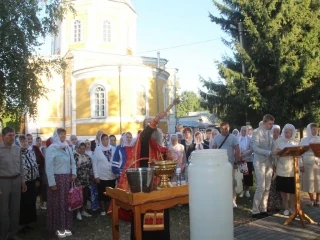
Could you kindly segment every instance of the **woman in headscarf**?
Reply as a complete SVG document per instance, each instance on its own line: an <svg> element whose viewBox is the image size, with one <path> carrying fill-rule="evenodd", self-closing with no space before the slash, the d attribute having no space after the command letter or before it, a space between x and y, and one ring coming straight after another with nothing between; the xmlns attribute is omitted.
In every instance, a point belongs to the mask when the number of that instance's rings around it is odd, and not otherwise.
<svg viewBox="0 0 320 240"><path fill-rule="evenodd" d="M182 171L183 172L185 164L186 164L186 157L183 145L178 143L178 137L176 134L172 134L170 137L168 148L172 153L173 154L173 158L178 160L178 163Z"/></svg>
<svg viewBox="0 0 320 240"><path fill-rule="evenodd" d="M237 137L239 137L239 130L238 129L234 129L232 132L232 134L236 136Z"/></svg>
<svg viewBox="0 0 320 240"><path fill-rule="evenodd" d="M253 184L253 176L252 172L253 170L252 155L253 149L252 140L251 138L247 136L247 128L246 126L242 126L239 138L239 144L241 157L241 161L245 161L247 163L248 169L248 174L244 174L243 177L243 190L240 194L239 197L243 197L244 193L246 197L250 197L249 187L254 185Z"/></svg>
<svg viewBox="0 0 320 240"><path fill-rule="evenodd" d="M273 138L274 142L275 141L280 137L280 133L281 129L279 125L273 125L272 129L271 130L271 134Z"/></svg>
<svg viewBox="0 0 320 240"><path fill-rule="evenodd" d="M284 208L285 209L283 214L286 216L290 216L290 211L295 211L295 205L296 201L295 192L294 170L293 157L291 156L286 157L278 157L274 160L276 160L276 175L277 173L276 182L276 190L280 192ZM282 149L286 147L299 145L299 140L295 138L296 134L296 128L291 124L286 124L283 128L281 135L281 138L279 138L275 141L275 145L277 149ZM290 196L290 203L291 207L290 209L287 197L288 193Z"/></svg>
<svg viewBox="0 0 320 240"><path fill-rule="evenodd" d="M276 189L276 175L275 162L273 162L273 169L274 169L270 187L268 202L267 206L268 210L268 212L272 213L279 212L283 205L282 206L281 194ZM280 137L280 133L281 129L279 125L273 125L272 129L270 130L274 141L275 141ZM260 127L260 122L259 125Z"/></svg>
<svg viewBox="0 0 320 240"><path fill-rule="evenodd" d="M36 182L38 185L40 180L39 175L39 170L34 151L30 151L28 148L28 144L27 139L25 135L20 135L17 141L21 148L21 153L23 161L24 174L25 182L27 186L27 192L21 193L20 208L20 219L19 224L25 226L19 231L25 234L28 230L32 230L34 229L28 225L31 223L36 222L37 218L36 205Z"/></svg>
<svg viewBox="0 0 320 240"><path fill-rule="evenodd" d="M101 210L101 215L104 216L106 215L105 204L109 204L110 200L110 197L104 195L106 187L110 187L115 188L116 178L115 174L112 171L112 162L115 151L115 147L110 145L109 138L107 134L101 134L101 144L98 146L96 148L93 155L93 170L95 179L98 186L98 193L102 211Z"/></svg>
<svg viewBox="0 0 320 240"><path fill-rule="evenodd" d="M93 176L92 161L90 157L85 153L86 149L86 143L82 142L76 144L75 152L74 150L74 156L77 168L77 174L76 185L78 186L82 186L83 197L83 207L87 202L90 198L90 193L89 186L94 178ZM79 208L77 211L77 218L78 220L82 220L82 216L87 217L91 217L91 215L87 212L86 212L84 207L83 208L82 206L81 213Z"/></svg>
<svg viewBox="0 0 320 240"><path fill-rule="evenodd" d="M214 141L215 136L219 135L220 133L218 129L212 129L211 135L211 139L209 144L209 148L212 149L212 148Z"/></svg>
<svg viewBox="0 0 320 240"><path fill-rule="evenodd" d="M183 130L184 138L181 142L182 145L184 146L187 160L187 162L190 156L192 151L194 151L195 147L193 140L192 132L193 134L193 132L191 128L189 127L185 127Z"/></svg>
<svg viewBox="0 0 320 240"><path fill-rule="evenodd" d="M320 163L319 158L315 157L314 152L310 149L302 155L300 167L300 171L302 175L301 180L301 190L308 193L310 198L311 206L316 205L320 206ZM320 142L320 138L318 135L318 125L314 123L310 123L307 127L307 137L302 139L300 145L308 145L315 142ZM316 199L315 201L314 194L316 192Z"/></svg>
<svg viewBox="0 0 320 240"><path fill-rule="evenodd" d="M132 142L133 140L131 132L125 132L127 133L123 133L121 138L120 141L120 145L116 147L115 153L113 157L112 166L112 171L116 176L118 179L122 173L123 167L124 167L128 156L130 157L133 153L133 146Z"/></svg>
<svg viewBox="0 0 320 240"><path fill-rule="evenodd" d="M179 132L180 133L176 133L178 139L178 143L181 144L181 142L183 139L183 135Z"/></svg>
<svg viewBox="0 0 320 240"><path fill-rule="evenodd" d="M203 135L200 131L196 131L194 135L194 150L198 150L207 149L210 147L208 146L205 144L204 145L203 136Z"/></svg>
<svg viewBox="0 0 320 240"><path fill-rule="evenodd" d="M84 142L86 146L85 152L91 159L93 154L93 153L91 149L91 144L90 140L86 139L88 140L84 140L86 141Z"/></svg>
<svg viewBox="0 0 320 240"><path fill-rule="evenodd" d="M66 140L66 130L62 128L58 128L54 133L52 140L52 144L46 149L45 164L48 181L47 204L47 229L55 232L58 238L64 238L72 235L71 229L72 225L72 211L68 211L68 195L72 184L76 178L76 166L73 154Z"/></svg>

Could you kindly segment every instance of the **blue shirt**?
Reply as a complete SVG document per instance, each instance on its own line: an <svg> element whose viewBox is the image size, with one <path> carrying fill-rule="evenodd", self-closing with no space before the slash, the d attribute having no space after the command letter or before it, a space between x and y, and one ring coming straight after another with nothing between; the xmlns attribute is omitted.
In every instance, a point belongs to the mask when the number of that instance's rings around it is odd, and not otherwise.
<svg viewBox="0 0 320 240"><path fill-rule="evenodd" d="M52 145L47 148L45 156L46 174L47 174L48 182L49 187L57 185L56 184L54 175L57 174L69 174L72 172L73 175L76 175L76 166L74 158L72 151L68 146L64 150L58 146Z"/></svg>

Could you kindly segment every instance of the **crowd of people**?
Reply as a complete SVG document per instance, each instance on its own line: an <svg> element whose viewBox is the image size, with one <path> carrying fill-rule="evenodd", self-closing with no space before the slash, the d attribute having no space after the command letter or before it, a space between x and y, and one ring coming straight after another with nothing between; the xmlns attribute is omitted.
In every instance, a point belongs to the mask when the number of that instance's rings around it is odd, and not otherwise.
<svg viewBox="0 0 320 240"><path fill-rule="evenodd" d="M139 157L151 158L153 152L149 152L152 148L156 149L155 154L162 153L177 161L183 172L188 163L192 152L205 149L225 149L230 163L233 167L233 172L238 169L238 163L246 163L248 170L243 176L243 191L239 194L235 193L236 182L234 178L233 193L233 207L237 207L236 197L250 197L250 189L253 185L255 173L256 189L253 200L252 213L252 218L263 218L272 213L282 210L284 215L288 216L295 208L295 192L294 171L291 157L283 157L277 156L280 150L288 146L307 145L311 142L320 142L318 134L318 126L314 123L310 123L307 127L307 136L300 141L296 137L296 128L291 124L286 124L281 131L280 126L274 124L275 118L268 114L264 116L258 128L254 129L249 125L231 131L228 122L222 122L219 129L209 128L203 132L197 131L193 132L192 128L178 125L176 134L165 135L156 125L158 120L162 117L161 113L159 119L145 121L146 130L140 131L135 139L130 131L122 134L118 146L116 136L105 134L102 130L98 131L95 140L78 140L77 136L71 134L69 142L66 141L66 129L57 128L52 137L46 140L45 145L40 137L34 139L31 134L23 135L15 135L14 129L7 127L2 130L3 142L0 143L0 207L0 239L18 239L17 232L26 233L34 229L29 225L37 220L36 198L40 197L40 208L46 211L47 229L54 232L58 238L64 238L72 235L73 212L68 210L67 204L69 191L72 186L81 186L83 194L83 206L76 210L75 217L80 221L92 215L86 210L91 209L92 191L94 185L97 189L100 206L101 216L105 216L111 199L104 194L106 187L119 187L125 189L129 186L122 177L125 170L132 165L132 159L137 158L136 151L138 145L140 150ZM310 206L320 206L320 162L310 150L303 154L299 161L302 191L309 192ZM164 211L165 222L163 240L168 238L168 212ZM141 161L140 166L148 165L148 161Z"/></svg>

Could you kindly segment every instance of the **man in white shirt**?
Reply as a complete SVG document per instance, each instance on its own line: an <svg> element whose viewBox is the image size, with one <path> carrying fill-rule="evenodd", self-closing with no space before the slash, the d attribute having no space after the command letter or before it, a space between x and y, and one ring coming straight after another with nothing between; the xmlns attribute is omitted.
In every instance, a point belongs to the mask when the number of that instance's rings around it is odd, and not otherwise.
<svg viewBox="0 0 320 240"><path fill-rule="evenodd" d="M254 170L256 177L256 182L257 186L253 201L252 216L254 218L261 218L269 216L267 212L267 204L271 182L273 170L272 163L271 164L272 155L276 155L280 150L275 150L275 146L270 132L274 123L275 119L272 115L268 114L263 117L263 120L258 128L253 131L253 135L252 139L253 141L254 163Z"/></svg>
<svg viewBox="0 0 320 240"><path fill-rule="evenodd" d="M216 135L213 140L213 144L212 148L215 149L223 149L227 150L228 159L230 163L231 163L233 167L237 168L237 164L239 159L240 159L240 151L238 138L234 135L229 132L230 131L230 127L228 123L223 121L220 125L220 129L221 133L220 135ZM232 172L233 178L233 208L237 207L236 200L236 196L235 187L236 187L234 170L234 168Z"/></svg>

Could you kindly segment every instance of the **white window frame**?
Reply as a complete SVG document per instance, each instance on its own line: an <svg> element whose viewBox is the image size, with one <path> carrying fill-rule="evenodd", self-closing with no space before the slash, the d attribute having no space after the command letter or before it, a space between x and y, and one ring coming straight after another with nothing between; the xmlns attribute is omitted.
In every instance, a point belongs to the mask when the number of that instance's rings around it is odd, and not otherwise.
<svg viewBox="0 0 320 240"><path fill-rule="evenodd" d="M92 119L104 119L108 117L108 92L109 88L105 81L106 80L96 80L91 84L89 88L90 100L90 114ZM95 92L98 87L100 87L104 89L104 115L102 116L96 116L96 110L95 112L96 106L95 99L96 101L95 94L97 92Z"/></svg>
<svg viewBox="0 0 320 240"><path fill-rule="evenodd" d="M102 42L107 43L111 43L112 41L112 25L110 20L106 19L102 22Z"/></svg>
<svg viewBox="0 0 320 240"><path fill-rule="evenodd" d="M73 28L72 36L73 42L76 43L82 42L82 23L80 19L75 19L73 22L73 26L72 30Z"/></svg>

